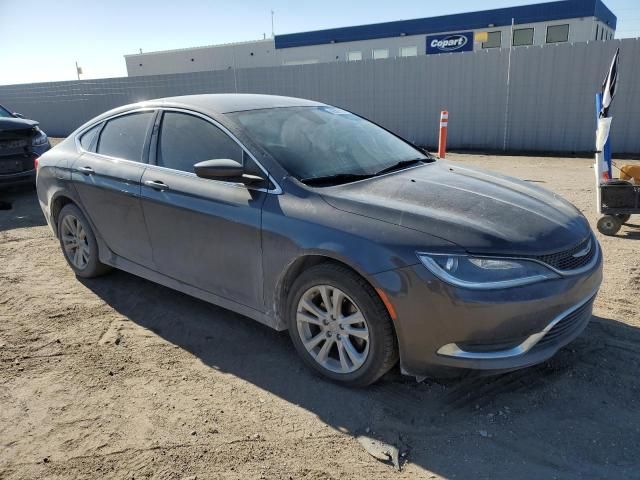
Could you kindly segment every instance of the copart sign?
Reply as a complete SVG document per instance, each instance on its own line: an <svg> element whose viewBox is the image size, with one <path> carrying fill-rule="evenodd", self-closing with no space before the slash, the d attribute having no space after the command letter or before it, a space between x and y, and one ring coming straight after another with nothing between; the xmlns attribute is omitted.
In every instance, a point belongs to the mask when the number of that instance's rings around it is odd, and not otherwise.
<svg viewBox="0 0 640 480"><path fill-rule="evenodd" d="M473 51L473 32L462 32L456 33L426 36L426 54L455 53L469 51Z"/></svg>

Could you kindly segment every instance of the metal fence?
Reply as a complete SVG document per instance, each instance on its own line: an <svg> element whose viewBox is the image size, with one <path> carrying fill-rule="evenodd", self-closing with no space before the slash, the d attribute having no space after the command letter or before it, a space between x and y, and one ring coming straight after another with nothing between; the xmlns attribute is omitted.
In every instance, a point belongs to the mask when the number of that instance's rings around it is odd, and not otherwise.
<svg viewBox="0 0 640 480"><path fill-rule="evenodd" d="M137 77L0 86L0 103L31 118L39 120L43 129L53 136L65 136L88 119L113 107L152 98L201 93L241 92L285 95L313 99L345 108L367 117L419 144L431 146L436 145L440 110L446 109L450 111L449 146L455 149L557 152L588 152L594 149L594 95L599 88L616 48L622 48L618 97L612 109L614 120L612 135L613 151L618 154L640 154L640 39L619 40L538 47L524 47L476 52L363 61L260 68ZM511 63L509 86L506 80Z"/></svg>

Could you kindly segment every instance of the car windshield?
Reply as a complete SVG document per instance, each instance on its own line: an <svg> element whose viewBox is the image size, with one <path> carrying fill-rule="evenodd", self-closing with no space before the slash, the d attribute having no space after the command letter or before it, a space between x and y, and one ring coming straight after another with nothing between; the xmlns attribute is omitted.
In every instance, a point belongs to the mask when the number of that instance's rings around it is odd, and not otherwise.
<svg viewBox="0 0 640 480"><path fill-rule="evenodd" d="M10 112L0 105L0 118L12 118L13 116Z"/></svg>
<svg viewBox="0 0 640 480"><path fill-rule="evenodd" d="M371 176L404 164L429 160L427 156L414 147L378 126L353 114L334 107L320 106L318 107L298 107L266 109L237 112L230 114L245 130L250 137L270 154L293 176L304 181L329 177L340 177L351 178Z"/></svg>

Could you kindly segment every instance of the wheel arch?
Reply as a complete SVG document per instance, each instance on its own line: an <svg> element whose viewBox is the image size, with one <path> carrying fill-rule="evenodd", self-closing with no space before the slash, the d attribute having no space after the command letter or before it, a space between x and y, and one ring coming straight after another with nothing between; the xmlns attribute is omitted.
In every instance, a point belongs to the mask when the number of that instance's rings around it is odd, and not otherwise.
<svg viewBox="0 0 640 480"><path fill-rule="evenodd" d="M324 264L331 264L338 265L351 271L360 277L372 287L385 306L392 320L394 331L397 337L394 314L390 309L388 299L381 297L381 291L373 281L371 277L367 275L360 269L342 260L328 254L315 252L305 254L298 257L289 264L279 279L276 285L274 303L275 308L276 328L279 330L287 329L286 312L287 303L290 290L296 279L306 270L317 265Z"/></svg>
<svg viewBox="0 0 640 480"><path fill-rule="evenodd" d="M60 193L53 198L51 202L50 213L51 211L51 221L54 232L57 237L58 235L58 218L61 211L66 205L71 204L76 206L82 210L82 209L75 200L69 195L65 193Z"/></svg>

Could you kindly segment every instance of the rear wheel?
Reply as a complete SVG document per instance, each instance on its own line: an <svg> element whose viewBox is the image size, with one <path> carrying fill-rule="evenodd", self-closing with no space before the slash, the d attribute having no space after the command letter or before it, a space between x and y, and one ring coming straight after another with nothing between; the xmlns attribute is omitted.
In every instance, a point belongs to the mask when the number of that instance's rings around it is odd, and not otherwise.
<svg viewBox="0 0 640 480"><path fill-rule="evenodd" d="M85 278L90 278L98 276L108 272L111 268L99 262L97 241L89 223L78 207L72 204L68 204L62 208L58 217L58 233L60 244L67 262L77 276Z"/></svg>
<svg viewBox="0 0 640 480"><path fill-rule="evenodd" d="M351 386L366 386L376 381L396 363L398 354L393 328L387 310L373 288L362 278L347 268L333 264L321 264L308 270L295 281L289 297L289 332L295 347L305 363L317 372L334 381Z"/></svg>
<svg viewBox="0 0 640 480"><path fill-rule="evenodd" d="M604 215L598 222L597 227L600 232L605 235L610 236L616 235L620 229L622 225L621 220L617 216L611 215Z"/></svg>

